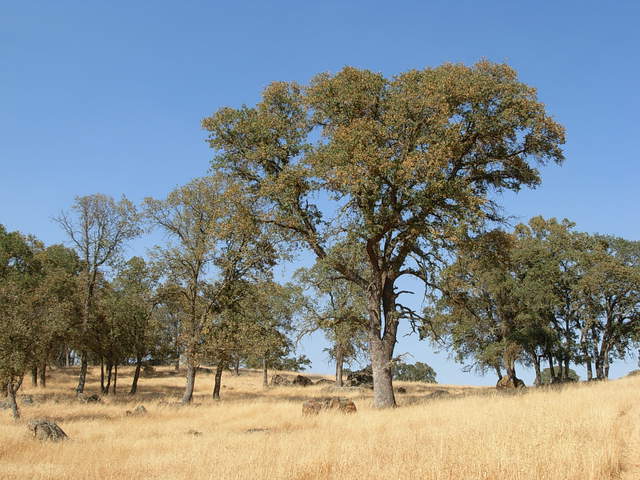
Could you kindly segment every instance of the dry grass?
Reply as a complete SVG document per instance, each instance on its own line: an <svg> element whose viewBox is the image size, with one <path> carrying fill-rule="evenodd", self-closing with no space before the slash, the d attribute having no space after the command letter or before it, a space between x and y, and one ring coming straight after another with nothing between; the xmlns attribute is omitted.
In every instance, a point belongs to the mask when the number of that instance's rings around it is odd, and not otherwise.
<svg viewBox="0 0 640 480"><path fill-rule="evenodd" d="M72 402L75 371L55 371L46 390L26 388L22 393L33 394L36 404L23 406L23 422L14 424L7 411L0 411L0 478L5 479L262 479L545 479L600 480L619 477L631 457L624 440L638 421L635 408L640 377L604 383L575 385L561 390L537 391L515 396L497 396L486 389L403 384L409 392L398 396L402 407L391 411L372 410L369 392L350 392L360 411L352 417L330 412L311 418L301 416L301 402L306 398L329 395L318 387L284 387L262 390L257 372L245 372L238 378L226 373L220 403L209 399L213 376L198 375L196 406L177 408L158 406L160 400L176 400L185 381L164 368L153 378L141 378L139 395L133 400L126 395L130 371L121 377L122 393L95 406ZM60 444L40 443L29 436L24 421L38 417L55 418L71 439ZM142 402L150 413L143 418L125 417L124 412ZM424 400L432 388L443 388L453 393L450 398ZM98 391L93 370L94 382L88 384L88 392ZM194 436L190 429L203 433Z"/></svg>

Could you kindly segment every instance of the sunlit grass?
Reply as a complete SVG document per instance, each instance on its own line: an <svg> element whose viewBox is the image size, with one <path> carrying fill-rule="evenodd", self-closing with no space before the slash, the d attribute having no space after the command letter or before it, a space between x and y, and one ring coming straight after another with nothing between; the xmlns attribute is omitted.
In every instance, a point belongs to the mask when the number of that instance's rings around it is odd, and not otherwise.
<svg viewBox="0 0 640 480"><path fill-rule="evenodd" d="M359 412L351 417L332 412L313 417L301 416L301 403L307 398L333 395L318 386L262 389L259 373L243 371L240 377L224 374L221 402L210 400L213 375L198 375L194 407L175 408L158 405L162 400L176 401L184 384L183 376L174 376L170 368L161 368L155 378L142 378L137 397L127 396L131 370L120 376L118 397L104 397L103 404L82 404L74 402L75 371L54 371L46 389L25 388L22 394L33 394L36 404L22 406L23 421L15 424L7 411L0 411L0 479L197 479L204 478L293 479L551 479L599 480L618 477L623 457L625 417L636 402L640 379L627 379L605 383L574 385L561 390L537 391L515 396L496 395L485 388L466 388L403 383L409 393L398 395L400 409L379 411L371 409L371 393L354 391L345 395L355 400ZM41 443L30 437L24 422L37 417L54 418L71 439L59 444ZM452 392L450 397L432 401L424 399L433 388L443 388ZM124 413L142 402L150 413L143 417L127 417ZM97 392L97 371L93 369L88 392Z"/></svg>

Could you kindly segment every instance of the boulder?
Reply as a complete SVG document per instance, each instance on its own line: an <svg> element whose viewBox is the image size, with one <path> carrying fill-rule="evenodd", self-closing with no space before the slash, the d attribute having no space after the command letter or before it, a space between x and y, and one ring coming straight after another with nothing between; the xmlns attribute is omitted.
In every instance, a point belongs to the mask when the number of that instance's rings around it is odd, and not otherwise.
<svg viewBox="0 0 640 480"><path fill-rule="evenodd" d="M304 416L317 415L322 411L327 410L332 410L339 411L345 414L352 414L358 412L355 403L351 400L339 397L331 397L328 398L309 400L303 403L302 409L302 413Z"/></svg>
<svg viewBox="0 0 640 480"><path fill-rule="evenodd" d="M403 394L407 393L407 392L406 388L401 386L402 387L398 387L396 390L397 393Z"/></svg>
<svg viewBox="0 0 640 480"><path fill-rule="evenodd" d="M43 419L36 419L31 421L26 425L33 434L33 436L39 440L46 441L59 441L67 439L68 437L64 431L54 422Z"/></svg>
<svg viewBox="0 0 640 480"><path fill-rule="evenodd" d="M302 412L303 416L318 415L322 409L322 403L318 401L314 400L310 400L304 402L302 406Z"/></svg>
<svg viewBox="0 0 640 480"><path fill-rule="evenodd" d="M358 371L352 372L347 375L347 379L346 384L349 386L373 386L373 377L372 372L370 368L366 368Z"/></svg>
<svg viewBox="0 0 640 480"><path fill-rule="evenodd" d="M83 393L79 393L78 395L77 393L77 400L82 403L101 403L101 397L96 394L87 395Z"/></svg>
<svg viewBox="0 0 640 480"><path fill-rule="evenodd" d="M432 399L447 397L451 395L448 391L440 389L439 389L432 391L428 396L428 398L434 398Z"/></svg>
<svg viewBox="0 0 640 480"><path fill-rule="evenodd" d="M504 376L496 383L496 388L500 390L508 389L512 389L527 388L523 381L515 377Z"/></svg>
<svg viewBox="0 0 640 480"><path fill-rule="evenodd" d="M315 383L315 385L334 385L336 381L323 378L318 380Z"/></svg>
<svg viewBox="0 0 640 480"><path fill-rule="evenodd" d="M296 375L291 382L292 385L303 386L308 386L313 384L313 381L309 378L305 376L301 375Z"/></svg>
<svg viewBox="0 0 640 480"><path fill-rule="evenodd" d="M277 374L272 376L270 384L272 386L276 386L291 385L291 380L287 377L284 375Z"/></svg>
<svg viewBox="0 0 640 480"><path fill-rule="evenodd" d="M143 416L147 414L148 413L146 409L143 405L139 405L132 411L127 410L126 413L127 416Z"/></svg>

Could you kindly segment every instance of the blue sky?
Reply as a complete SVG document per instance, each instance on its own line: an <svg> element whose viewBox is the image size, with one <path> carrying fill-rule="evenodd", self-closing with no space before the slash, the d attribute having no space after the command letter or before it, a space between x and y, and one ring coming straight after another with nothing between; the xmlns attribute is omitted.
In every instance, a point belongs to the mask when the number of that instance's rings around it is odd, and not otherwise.
<svg viewBox="0 0 640 480"><path fill-rule="evenodd" d="M566 164L543 169L543 185L536 190L503 196L506 211L521 221L538 214L571 218L580 230L613 234L640 241L637 188L640 172L636 142L640 136L638 79L640 72L640 3L632 1L603 2L423 1L224 2L106 1L46 1L0 2L0 221L10 229L34 234L49 244L64 241L63 232L49 219L72 203L74 196L101 192L118 197L123 193L136 202L147 196L162 197L175 187L207 172L211 154L199 121L224 105L254 104L265 85L278 79L305 82L315 74L352 65L389 74L450 62L472 63L481 58L510 63L519 73L521 80L537 88L550 113L567 128ZM494 377L477 378L414 337L402 337L396 351L433 365L441 382L491 384ZM320 337L311 337L301 347L312 359L314 372L329 371ZM151 241L143 238L131 246L129 253L142 254ZM634 367L636 360L613 367L614 378Z"/></svg>

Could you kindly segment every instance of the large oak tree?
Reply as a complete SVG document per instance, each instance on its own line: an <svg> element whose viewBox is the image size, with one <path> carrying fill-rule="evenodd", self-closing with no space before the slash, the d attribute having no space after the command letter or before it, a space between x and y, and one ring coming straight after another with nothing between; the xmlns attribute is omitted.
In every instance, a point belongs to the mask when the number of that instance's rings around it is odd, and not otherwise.
<svg viewBox="0 0 640 480"><path fill-rule="evenodd" d="M492 192L538 186L540 177L535 165L563 161L564 129L549 116L534 89L519 81L516 72L508 66L482 61L472 66L453 64L405 72L390 78L372 71L348 67L335 74L319 74L306 86L281 81L266 87L261 100L255 107L223 108L202 122L210 133L209 141L216 154L212 167L243 180L264 203L263 219L290 235L292 240L312 250L343 278L358 285L367 295L369 345L374 379L374 403L377 408L395 406L392 384L392 360L400 319L415 318L416 313L406 306L396 285L403 276L412 276L426 282L428 269L443 248L456 239L461 229L480 226L487 220L501 220L501 215L492 199ZM368 265L364 273L359 269L363 260Z"/></svg>

